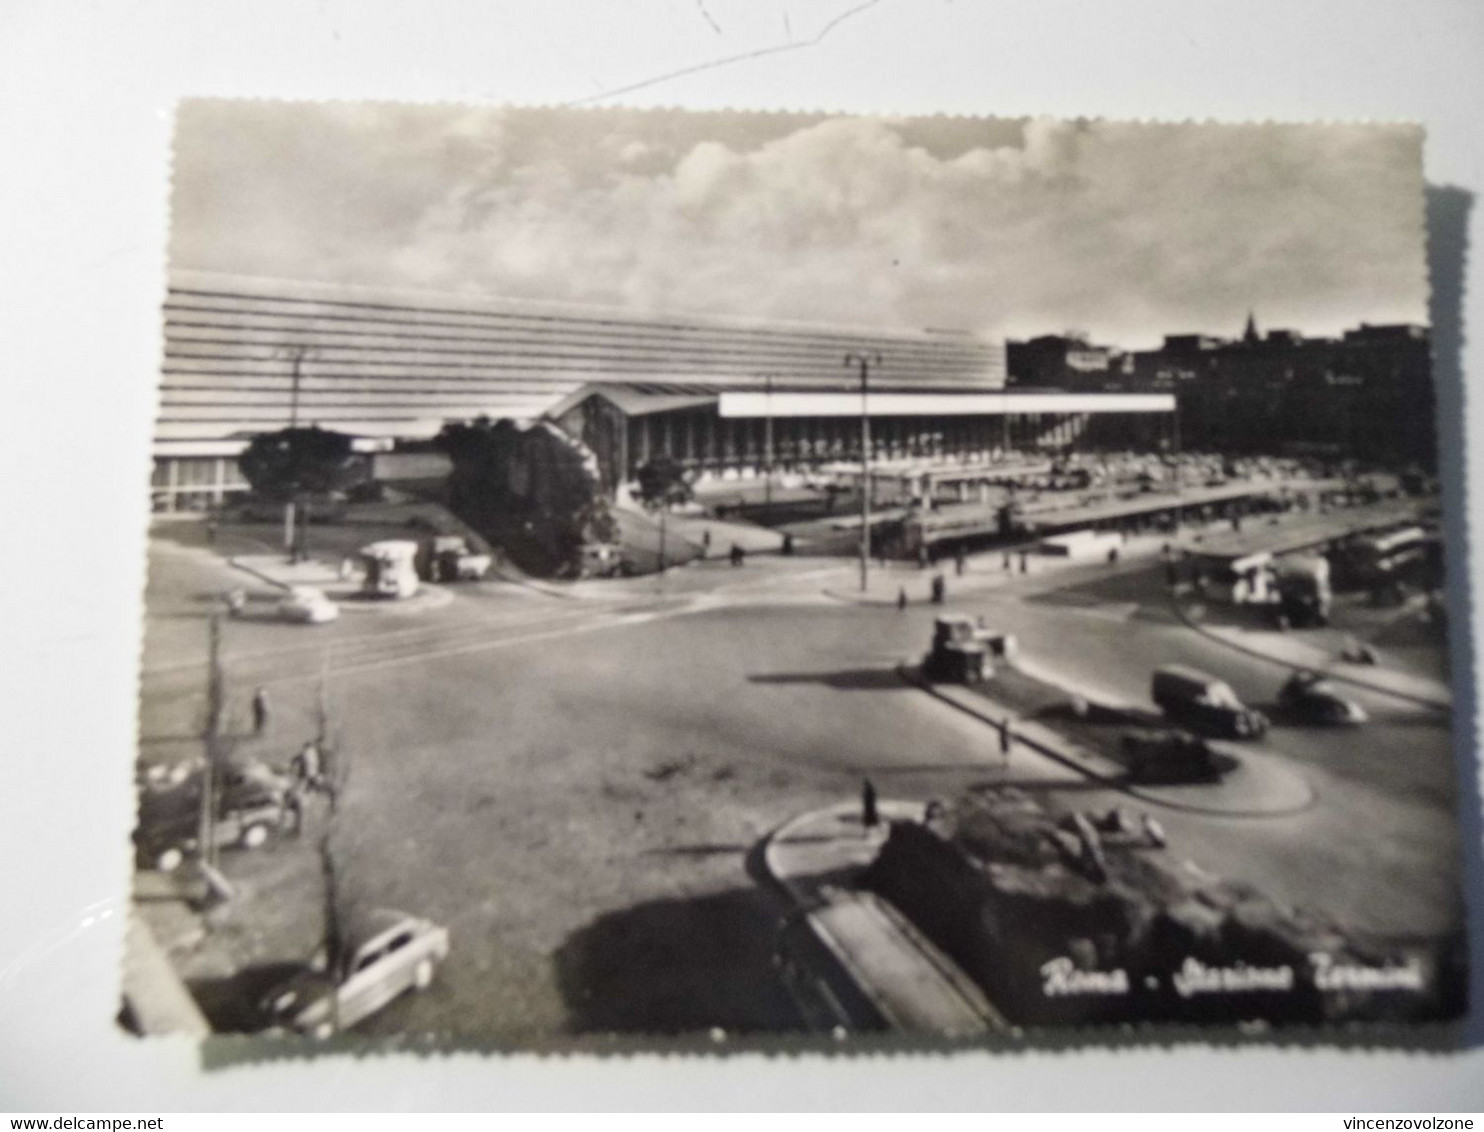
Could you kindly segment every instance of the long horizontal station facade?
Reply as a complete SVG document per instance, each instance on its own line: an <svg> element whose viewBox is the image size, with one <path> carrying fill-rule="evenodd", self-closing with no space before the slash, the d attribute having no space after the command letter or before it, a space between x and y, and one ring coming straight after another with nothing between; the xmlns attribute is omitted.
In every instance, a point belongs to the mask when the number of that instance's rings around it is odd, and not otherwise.
<svg viewBox="0 0 1484 1132"><path fill-rule="evenodd" d="M610 491L629 480L644 461L663 450L704 476L746 475L766 467L815 466L860 455L860 374L847 355L873 357L866 400L876 457L925 457L1065 446L1078 440L1092 415L1165 413L1147 396L1006 393L1005 344L954 331L904 331L706 316L643 314L594 307L180 272L173 273L163 311L164 351L155 442L154 500L157 511L196 511L245 489L235 461L252 436L298 423L350 433L366 452L429 439L450 421L553 418L596 450Z"/></svg>
<svg viewBox="0 0 1484 1132"><path fill-rule="evenodd" d="M1113 414L1125 419L1168 418L1176 406L1173 394L1060 394L1006 390L945 393L904 392L898 386L874 391L794 392L733 391L707 395L688 387L586 387L553 408L549 414L596 453L607 487L633 480L637 469L659 452L673 456L701 477L751 477L769 470L796 471L861 460L863 441L869 433L871 460L881 474L910 479L942 473L929 470L947 459L992 476L991 462L1015 452L1066 450L1082 439L1092 418ZM1150 422L1147 441L1156 439L1161 426Z"/></svg>

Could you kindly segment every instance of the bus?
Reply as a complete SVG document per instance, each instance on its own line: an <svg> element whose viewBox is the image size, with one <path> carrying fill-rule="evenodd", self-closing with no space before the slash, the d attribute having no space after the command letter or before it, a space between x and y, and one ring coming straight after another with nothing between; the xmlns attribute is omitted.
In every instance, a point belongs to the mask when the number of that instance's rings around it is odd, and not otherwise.
<svg viewBox="0 0 1484 1132"><path fill-rule="evenodd" d="M1437 540L1421 525L1407 525L1389 531L1355 536L1341 545L1335 563L1338 573L1345 584L1355 587L1378 587L1416 580L1431 557L1429 546Z"/></svg>

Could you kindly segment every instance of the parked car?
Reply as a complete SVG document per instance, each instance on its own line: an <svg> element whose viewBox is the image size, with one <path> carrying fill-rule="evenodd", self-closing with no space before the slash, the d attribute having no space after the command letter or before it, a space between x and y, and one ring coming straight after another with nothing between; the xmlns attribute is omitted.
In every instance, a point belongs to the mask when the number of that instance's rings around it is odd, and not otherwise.
<svg viewBox="0 0 1484 1132"><path fill-rule="evenodd" d="M198 771L179 785L148 789L141 794L139 816L134 835L137 867L171 873L200 848L200 830L202 777ZM295 830L297 809L290 802L288 788L278 783L243 777L239 771L225 767L212 828L214 846L258 849L274 834Z"/></svg>
<svg viewBox="0 0 1484 1132"><path fill-rule="evenodd" d="M221 762L218 771L218 783L225 797L238 802L260 795L281 800L297 787L294 778L283 770L250 755L234 754ZM141 770L137 776L138 785L152 792L187 790L192 800L199 800L200 778L204 764L203 758L198 757L167 763L157 763Z"/></svg>
<svg viewBox="0 0 1484 1132"><path fill-rule="evenodd" d="M327 1038L364 1020L408 989L423 990L431 984L438 966L448 957L450 944L447 929L407 913L379 908L351 921L346 930L341 954L318 956L307 968L266 995L260 1005L272 1028Z"/></svg>
<svg viewBox="0 0 1484 1132"><path fill-rule="evenodd" d="M431 540L426 548L429 579L438 582L476 581L484 577L492 563L491 555L474 553L463 536L437 536Z"/></svg>
<svg viewBox="0 0 1484 1132"><path fill-rule="evenodd" d="M318 588L307 586L293 586L279 603L278 616L285 621L302 624L322 624L337 620L340 608Z"/></svg>
<svg viewBox="0 0 1484 1132"><path fill-rule="evenodd" d="M1332 682L1309 670L1294 672L1282 686L1278 695L1278 702L1287 711L1307 722L1329 725L1358 725L1367 722L1368 716L1364 709L1354 700L1341 694Z"/></svg>
<svg viewBox="0 0 1484 1132"><path fill-rule="evenodd" d="M1170 784L1214 781L1220 777L1221 767L1209 745L1199 736L1180 730L1140 728L1124 731L1120 740L1122 755L1131 781L1148 784Z"/></svg>
<svg viewBox="0 0 1484 1132"><path fill-rule="evenodd" d="M1169 719L1204 734L1241 739L1259 738L1268 731L1267 717L1242 703L1227 683L1200 670L1178 665L1169 665L1157 669L1153 675L1151 697Z"/></svg>

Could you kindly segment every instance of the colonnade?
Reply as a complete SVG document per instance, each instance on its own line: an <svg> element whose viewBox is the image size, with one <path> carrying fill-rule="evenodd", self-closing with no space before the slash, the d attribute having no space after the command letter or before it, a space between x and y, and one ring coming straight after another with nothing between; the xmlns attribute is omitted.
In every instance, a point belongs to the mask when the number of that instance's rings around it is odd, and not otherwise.
<svg viewBox="0 0 1484 1132"><path fill-rule="evenodd" d="M861 459L861 427L859 417L839 417L724 418L707 409L649 414L628 418L627 456L629 476L656 454L667 453L698 472L750 471L767 465L771 431L771 463L778 469L805 467L837 461ZM1086 415L1048 414L932 417L875 417L870 421L871 460L986 458L1013 451L1062 449L1074 443L1086 428Z"/></svg>

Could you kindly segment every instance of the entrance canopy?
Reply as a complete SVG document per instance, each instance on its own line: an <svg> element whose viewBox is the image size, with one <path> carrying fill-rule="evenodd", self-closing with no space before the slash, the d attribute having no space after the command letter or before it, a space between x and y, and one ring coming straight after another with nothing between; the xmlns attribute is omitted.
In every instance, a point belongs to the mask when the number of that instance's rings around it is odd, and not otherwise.
<svg viewBox="0 0 1484 1132"><path fill-rule="evenodd" d="M996 392L923 394L890 392L868 393L864 400L867 414L874 417L947 416L1020 416L1033 414L1166 413L1175 411L1176 399L1171 393L1132 393L1094 394ZM749 392L720 392L718 412L721 418L806 417L859 417L862 412L862 396L859 392L777 393Z"/></svg>

